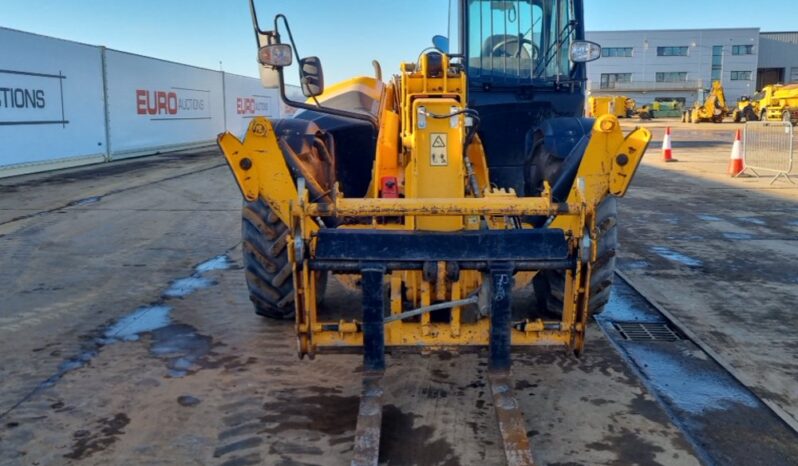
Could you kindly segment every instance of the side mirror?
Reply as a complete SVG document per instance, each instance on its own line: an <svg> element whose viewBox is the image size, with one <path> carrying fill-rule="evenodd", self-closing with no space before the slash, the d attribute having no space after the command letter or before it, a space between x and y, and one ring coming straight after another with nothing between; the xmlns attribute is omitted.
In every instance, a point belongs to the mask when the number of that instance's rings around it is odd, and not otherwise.
<svg viewBox="0 0 798 466"><path fill-rule="evenodd" d="M587 41L575 41L571 43L569 50L569 57L572 62L577 63L587 63L599 59L601 56L601 46L595 42Z"/></svg>
<svg viewBox="0 0 798 466"><path fill-rule="evenodd" d="M434 47L438 50L443 53L449 53L449 40L447 37L440 35L435 35L432 39L432 43Z"/></svg>
<svg viewBox="0 0 798 466"><path fill-rule="evenodd" d="M322 66L319 57L310 57L302 58L299 63L300 82L303 94L307 97L316 97L320 95L324 92L324 82Z"/></svg>

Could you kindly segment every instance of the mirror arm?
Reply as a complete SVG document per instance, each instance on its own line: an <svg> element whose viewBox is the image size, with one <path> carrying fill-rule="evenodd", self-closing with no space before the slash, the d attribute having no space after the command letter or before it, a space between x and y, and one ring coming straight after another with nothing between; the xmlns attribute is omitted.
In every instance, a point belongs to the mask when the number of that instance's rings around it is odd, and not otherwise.
<svg viewBox="0 0 798 466"><path fill-rule="evenodd" d="M273 31L265 31L260 28L257 12L255 5L255 0L249 0L250 11L256 38L256 43L259 49L263 46L260 42L260 35L270 36L275 37L279 44L279 36L276 31L276 29Z"/></svg>
<svg viewBox="0 0 798 466"><path fill-rule="evenodd" d="M281 100L287 105L297 108L313 111L364 121L370 124L376 134L380 126L375 116L325 107L311 105L301 102L292 100L286 95L285 88L284 69L281 67L277 67ZM275 39L275 43L280 43L280 38L278 26L278 21L282 19L289 37L297 62L301 61L286 17L282 14L276 15L274 19L274 31L265 31L260 28L255 5L254 0L250 0L249 2L255 35L258 48L262 47L260 40L260 35L269 36Z"/></svg>
<svg viewBox="0 0 798 466"><path fill-rule="evenodd" d="M353 119L364 121L371 124L376 134L380 128L376 117L368 114L353 112L326 107L311 105L304 102L291 100L286 94L285 89L284 70L281 66L278 70L281 98L284 103L290 106L306 110L318 112Z"/></svg>
<svg viewBox="0 0 798 466"><path fill-rule="evenodd" d="M373 128L376 134L379 130L379 124L375 116L366 114L342 110L326 107L319 105L312 105L302 102L292 100L287 96L285 91L284 68L279 66L278 71L281 100L286 104L293 107L353 119L364 121L369 123ZM278 27L278 22L281 18L284 25L291 45L295 54L297 63L301 62L287 18L282 14L277 14L274 19L274 36L279 38ZM249 1L254 3L254 0Z"/></svg>

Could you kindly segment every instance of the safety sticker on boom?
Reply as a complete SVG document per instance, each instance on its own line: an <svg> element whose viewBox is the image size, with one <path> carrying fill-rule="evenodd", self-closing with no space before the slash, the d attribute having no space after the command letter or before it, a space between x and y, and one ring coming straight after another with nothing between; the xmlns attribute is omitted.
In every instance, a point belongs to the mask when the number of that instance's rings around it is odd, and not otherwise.
<svg viewBox="0 0 798 466"><path fill-rule="evenodd" d="M448 166L448 155L447 151L448 141L448 133L431 133L430 138L430 166Z"/></svg>

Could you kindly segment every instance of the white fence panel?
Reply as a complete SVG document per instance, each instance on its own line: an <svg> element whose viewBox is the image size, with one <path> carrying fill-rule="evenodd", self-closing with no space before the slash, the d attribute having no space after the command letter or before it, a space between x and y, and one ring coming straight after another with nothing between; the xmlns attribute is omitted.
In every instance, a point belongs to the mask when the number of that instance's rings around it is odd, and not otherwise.
<svg viewBox="0 0 798 466"><path fill-rule="evenodd" d="M104 110L101 53L101 48L8 29L0 28L0 131L0 177L104 161L106 152L106 132Z"/></svg>
<svg viewBox="0 0 798 466"><path fill-rule="evenodd" d="M110 147L112 159L143 155L160 151L194 147L213 143L218 133L224 131L224 98L222 88L222 74L218 72L111 50L106 50L107 101L109 114Z"/></svg>
<svg viewBox="0 0 798 466"><path fill-rule="evenodd" d="M760 171L776 173L770 184L783 175L790 182L790 174L794 165L794 151L793 127L791 122L773 121L761 121L757 122L746 122L744 131L743 146L745 171L749 172L758 177Z"/></svg>
<svg viewBox="0 0 798 466"><path fill-rule="evenodd" d="M225 98L226 109L225 113L227 130L240 137L244 134L252 118L256 116L263 116L269 118L279 118L281 114L281 101L278 90L263 88L260 79L225 73L224 76Z"/></svg>

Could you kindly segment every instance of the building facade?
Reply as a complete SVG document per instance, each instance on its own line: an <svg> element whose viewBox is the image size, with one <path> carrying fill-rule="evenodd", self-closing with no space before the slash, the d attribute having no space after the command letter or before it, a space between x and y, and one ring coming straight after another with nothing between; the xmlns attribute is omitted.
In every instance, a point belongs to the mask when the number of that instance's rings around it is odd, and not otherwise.
<svg viewBox="0 0 798 466"><path fill-rule="evenodd" d="M724 88L727 100L732 103L742 96L752 95L757 89L758 56L760 47L760 32L758 28L737 28L733 29L608 31L586 32L587 39L598 43L603 47L602 58L588 65L588 91L590 95L623 95L633 98L640 104L647 104L657 100L681 100L687 107L697 100L702 100L714 80L720 80Z"/></svg>
<svg viewBox="0 0 798 466"><path fill-rule="evenodd" d="M760 50L758 56L758 69L757 86L758 90L766 84L798 82L798 32L762 32L760 36Z"/></svg>

